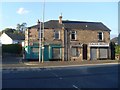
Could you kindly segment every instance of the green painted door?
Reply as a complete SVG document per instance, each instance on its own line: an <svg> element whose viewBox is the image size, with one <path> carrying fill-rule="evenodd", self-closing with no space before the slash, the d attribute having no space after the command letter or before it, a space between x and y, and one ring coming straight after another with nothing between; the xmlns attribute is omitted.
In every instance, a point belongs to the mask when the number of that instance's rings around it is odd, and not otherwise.
<svg viewBox="0 0 120 90"><path fill-rule="evenodd" d="M49 50L48 46L45 46L44 51L44 61L49 61Z"/></svg>

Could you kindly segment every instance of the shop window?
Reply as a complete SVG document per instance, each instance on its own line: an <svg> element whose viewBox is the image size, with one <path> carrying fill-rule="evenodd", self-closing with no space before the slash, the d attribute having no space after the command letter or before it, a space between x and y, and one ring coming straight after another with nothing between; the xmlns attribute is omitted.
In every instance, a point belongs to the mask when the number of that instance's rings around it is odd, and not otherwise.
<svg viewBox="0 0 120 90"><path fill-rule="evenodd" d="M80 53L79 52L78 48L74 48L74 46L71 51L72 51L72 56L74 57L78 57Z"/></svg>

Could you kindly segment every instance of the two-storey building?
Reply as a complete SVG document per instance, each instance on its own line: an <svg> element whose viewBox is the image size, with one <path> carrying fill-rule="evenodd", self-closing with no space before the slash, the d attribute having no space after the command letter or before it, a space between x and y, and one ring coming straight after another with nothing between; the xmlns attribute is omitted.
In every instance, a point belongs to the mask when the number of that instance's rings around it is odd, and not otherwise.
<svg viewBox="0 0 120 90"><path fill-rule="evenodd" d="M92 22L76 21L62 20L62 15L61 17L60 15L59 20L51 20L44 23L44 33L42 32L41 36L44 34L44 60L64 60L62 61L69 60L93 60L102 59L106 59L110 58L110 45L109 47L110 39L110 29L106 27L103 23L99 22ZM37 23L39 24L29 27L26 31L25 37L26 54L26 58L29 59L38 59L39 50L38 48L40 24L40 22Z"/></svg>

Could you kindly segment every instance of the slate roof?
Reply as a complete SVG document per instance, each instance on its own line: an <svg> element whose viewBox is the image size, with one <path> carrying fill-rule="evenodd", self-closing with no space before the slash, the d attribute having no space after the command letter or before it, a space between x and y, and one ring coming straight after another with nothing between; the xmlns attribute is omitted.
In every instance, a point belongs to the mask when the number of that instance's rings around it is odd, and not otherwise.
<svg viewBox="0 0 120 90"><path fill-rule="evenodd" d="M60 28L61 29L63 25L66 29L77 29L90 30L99 30L112 31L102 23L100 22L92 22L78 21L67 21L69 20L64 21L66 20L62 21L62 25L61 23L60 25L58 20L51 20L44 23L45 28L47 28L52 29L52 28L56 29ZM35 25L30 27L28 28L36 28L40 27L37 25Z"/></svg>
<svg viewBox="0 0 120 90"><path fill-rule="evenodd" d="M16 40L25 40L25 36L23 35L18 34L6 33L11 39Z"/></svg>
<svg viewBox="0 0 120 90"><path fill-rule="evenodd" d="M118 37L115 37L111 39L110 42L118 43Z"/></svg>

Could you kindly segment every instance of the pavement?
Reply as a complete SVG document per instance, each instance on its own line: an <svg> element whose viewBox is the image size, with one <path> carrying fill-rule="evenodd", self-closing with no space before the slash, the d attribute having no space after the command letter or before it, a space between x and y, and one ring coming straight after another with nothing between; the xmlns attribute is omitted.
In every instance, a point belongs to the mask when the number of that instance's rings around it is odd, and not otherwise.
<svg viewBox="0 0 120 90"><path fill-rule="evenodd" d="M83 66L87 65L87 66L91 65L95 65L108 64L119 64L119 62L120 60L93 60L87 61L89 60L77 61L45 61L42 63L38 61L30 61L22 60L22 57L15 57L11 56L13 57L4 57L2 60L2 69L13 68L47 68L58 67L62 67L77 66Z"/></svg>

